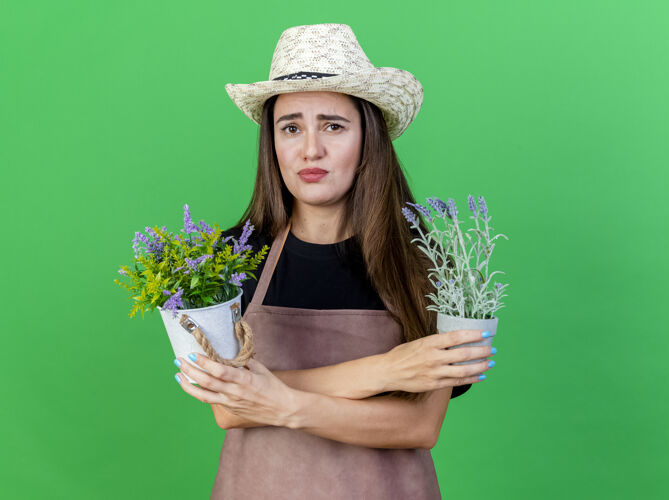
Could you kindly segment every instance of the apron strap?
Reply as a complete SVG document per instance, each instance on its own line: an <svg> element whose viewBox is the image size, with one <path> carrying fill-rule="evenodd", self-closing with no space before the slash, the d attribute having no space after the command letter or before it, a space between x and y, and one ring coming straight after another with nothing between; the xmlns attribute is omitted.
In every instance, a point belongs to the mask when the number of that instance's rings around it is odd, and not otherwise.
<svg viewBox="0 0 669 500"><path fill-rule="evenodd" d="M265 296L285 241L290 229L291 223L290 218L285 228L277 234L273 242L255 291L251 303L261 306Z"/></svg>

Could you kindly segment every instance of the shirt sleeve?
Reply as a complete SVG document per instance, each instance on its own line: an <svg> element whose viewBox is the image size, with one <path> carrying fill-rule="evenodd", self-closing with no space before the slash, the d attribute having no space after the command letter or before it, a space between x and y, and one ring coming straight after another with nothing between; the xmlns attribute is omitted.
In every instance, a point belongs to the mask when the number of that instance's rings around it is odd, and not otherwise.
<svg viewBox="0 0 669 500"><path fill-rule="evenodd" d="M450 399L453 399L462 395L466 392L471 388L472 384L464 384L466 385L457 386L453 387L453 389L452 394Z"/></svg>

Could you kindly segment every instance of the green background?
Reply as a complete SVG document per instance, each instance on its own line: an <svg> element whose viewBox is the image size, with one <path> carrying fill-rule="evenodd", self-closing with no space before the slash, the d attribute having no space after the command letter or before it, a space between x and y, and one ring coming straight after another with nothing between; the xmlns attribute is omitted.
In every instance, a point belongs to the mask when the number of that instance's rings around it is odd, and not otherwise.
<svg viewBox="0 0 669 500"><path fill-rule="evenodd" d="M486 196L494 230L510 237L498 243L490 266L508 286L495 343L499 350L487 379L450 404L438 444L432 452L445 499L661 498L668 485L667 325L667 169L669 157L669 9L665 1L486 1L233 3L220 1L60 2L7 0L0 5L0 160L3 192L2 299L4 309L0 428L0 481L3 498L209 498L225 433L216 426L211 408L186 394L174 381L173 355L159 313L130 319L128 293L113 282L121 265L131 263L133 233L158 224L177 232L183 225L183 205L188 202L194 219L229 227L239 218L250 197L255 172L258 128L228 98L223 85L265 80L280 32L291 26L329 22L350 24L373 65L398 67L412 72L424 86L424 104L415 121L394 144L418 199L453 197L464 214L467 194Z"/></svg>

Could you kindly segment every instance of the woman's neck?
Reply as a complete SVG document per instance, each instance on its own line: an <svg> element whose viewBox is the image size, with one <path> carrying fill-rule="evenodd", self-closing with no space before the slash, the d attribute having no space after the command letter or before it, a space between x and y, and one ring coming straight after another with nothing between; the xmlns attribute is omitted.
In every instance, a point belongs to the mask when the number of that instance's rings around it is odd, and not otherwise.
<svg viewBox="0 0 669 500"><path fill-rule="evenodd" d="M333 206L317 206L294 202L291 220L291 232L299 239L306 242L320 244L330 244L340 242L352 236L351 231L346 229L343 233L338 231L344 214L345 204Z"/></svg>

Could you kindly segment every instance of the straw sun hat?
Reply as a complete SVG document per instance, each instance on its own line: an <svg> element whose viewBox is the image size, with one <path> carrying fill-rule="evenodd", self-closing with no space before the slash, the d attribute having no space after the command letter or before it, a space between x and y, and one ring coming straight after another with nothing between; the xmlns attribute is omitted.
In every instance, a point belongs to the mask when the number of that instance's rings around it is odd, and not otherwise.
<svg viewBox="0 0 669 500"><path fill-rule="evenodd" d="M273 54L268 80L245 84L225 84L226 91L235 104L255 123L260 124L264 102L273 95L293 92L314 91L325 91L338 92L356 96L371 102L380 108L385 119L391 140L398 138L415 118L421 106L423 98L422 86L412 74L404 70L390 67L375 67L366 56L350 26L343 24L328 23L290 27L281 34Z"/></svg>

